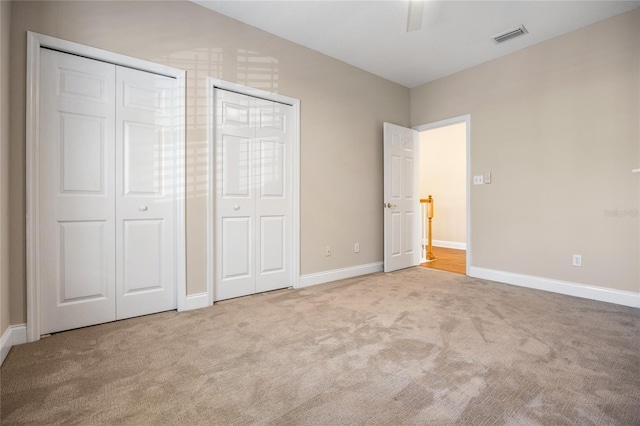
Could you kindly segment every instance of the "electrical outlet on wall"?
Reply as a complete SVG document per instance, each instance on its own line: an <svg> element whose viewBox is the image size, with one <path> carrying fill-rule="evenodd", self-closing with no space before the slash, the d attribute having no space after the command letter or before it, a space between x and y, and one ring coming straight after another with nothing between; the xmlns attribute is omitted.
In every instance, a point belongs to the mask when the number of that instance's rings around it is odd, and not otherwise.
<svg viewBox="0 0 640 426"><path fill-rule="evenodd" d="M577 267L581 267L582 260L581 259L581 255L577 254L574 254L573 256L572 265Z"/></svg>
<svg viewBox="0 0 640 426"><path fill-rule="evenodd" d="M473 177L473 184L476 185L480 185L484 184L484 178L482 175L478 175Z"/></svg>

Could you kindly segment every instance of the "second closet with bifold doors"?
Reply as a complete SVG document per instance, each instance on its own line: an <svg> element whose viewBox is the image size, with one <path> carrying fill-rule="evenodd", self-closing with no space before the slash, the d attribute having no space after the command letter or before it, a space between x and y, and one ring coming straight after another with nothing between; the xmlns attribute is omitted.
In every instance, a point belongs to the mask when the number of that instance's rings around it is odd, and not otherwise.
<svg viewBox="0 0 640 426"><path fill-rule="evenodd" d="M293 202L293 106L217 88L213 90L215 98L216 218L215 234L216 244L216 260L215 301L273 290L292 286L292 268L293 238L292 230Z"/></svg>
<svg viewBox="0 0 640 426"><path fill-rule="evenodd" d="M41 48L40 55L38 161L38 251L36 272L40 283L40 332L44 334L176 308L176 258L178 178L175 146L178 129L175 100L176 79L53 50Z"/></svg>

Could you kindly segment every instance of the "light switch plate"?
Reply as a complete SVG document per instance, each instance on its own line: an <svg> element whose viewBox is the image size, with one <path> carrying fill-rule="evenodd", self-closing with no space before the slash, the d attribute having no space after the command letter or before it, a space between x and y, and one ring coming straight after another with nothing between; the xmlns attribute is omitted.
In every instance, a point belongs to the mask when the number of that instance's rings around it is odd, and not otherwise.
<svg viewBox="0 0 640 426"><path fill-rule="evenodd" d="M491 172L485 172L483 177L484 179L484 184L490 184L491 182Z"/></svg>

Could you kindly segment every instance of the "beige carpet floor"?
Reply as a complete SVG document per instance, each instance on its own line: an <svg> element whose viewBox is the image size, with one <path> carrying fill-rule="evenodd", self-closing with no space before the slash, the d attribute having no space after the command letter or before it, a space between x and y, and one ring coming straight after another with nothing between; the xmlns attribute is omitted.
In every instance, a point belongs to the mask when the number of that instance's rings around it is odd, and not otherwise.
<svg viewBox="0 0 640 426"><path fill-rule="evenodd" d="M284 290L227 301L205 309L181 313L169 312L55 334L38 342L13 347L0 370L2 424L110 424L153 425L166 424L381 425L498 424L521 425L640 425L640 310L474 279L459 275L420 267L387 274L376 274L298 290Z"/></svg>

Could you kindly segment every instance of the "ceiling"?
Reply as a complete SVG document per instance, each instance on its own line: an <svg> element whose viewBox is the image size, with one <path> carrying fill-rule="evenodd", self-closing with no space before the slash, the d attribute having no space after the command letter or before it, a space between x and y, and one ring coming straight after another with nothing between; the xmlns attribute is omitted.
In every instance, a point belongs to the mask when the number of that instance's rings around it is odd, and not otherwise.
<svg viewBox="0 0 640 426"><path fill-rule="evenodd" d="M616 15L640 7L640 1L433 1L425 0L422 29L414 32L406 32L409 1L270 1L247 1L191 0L196 3L232 18L312 49L410 88L414 87ZM521 24L525 26L529 33L496 45L490 37Z"/></svg>

